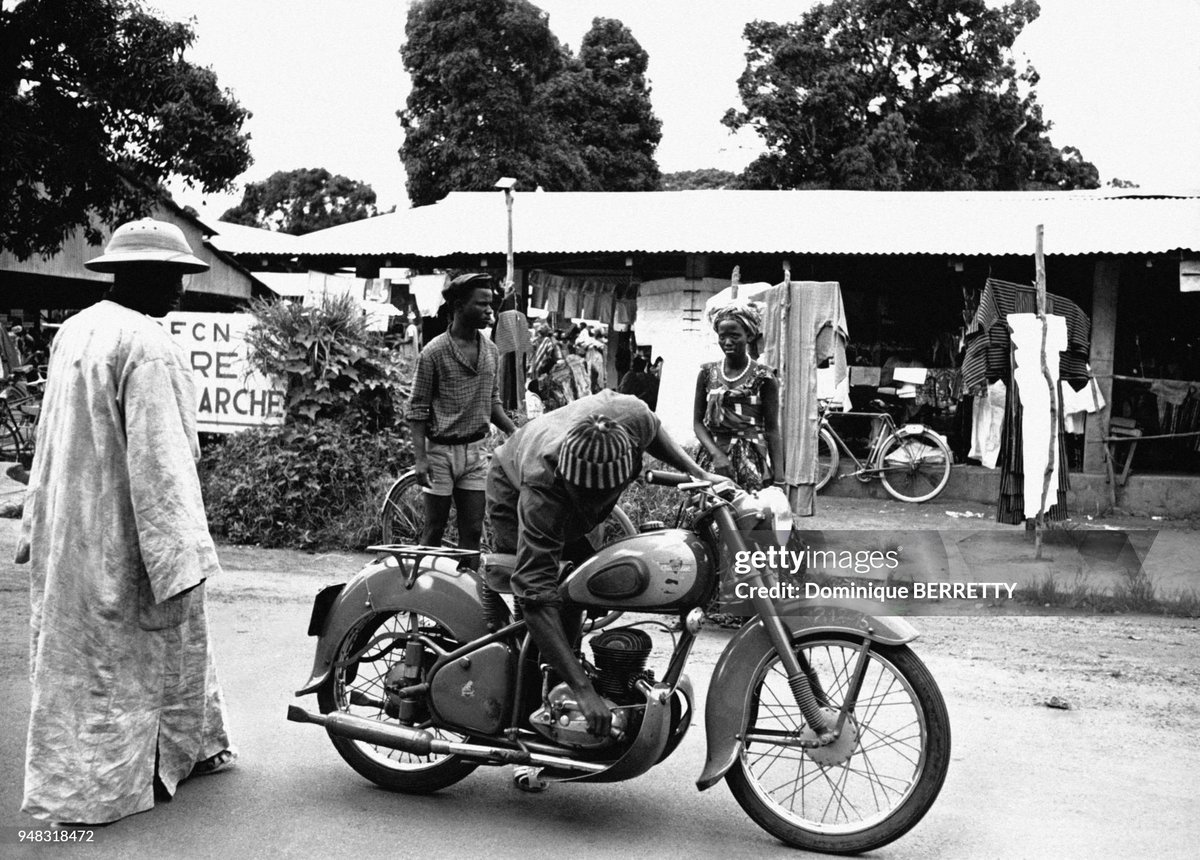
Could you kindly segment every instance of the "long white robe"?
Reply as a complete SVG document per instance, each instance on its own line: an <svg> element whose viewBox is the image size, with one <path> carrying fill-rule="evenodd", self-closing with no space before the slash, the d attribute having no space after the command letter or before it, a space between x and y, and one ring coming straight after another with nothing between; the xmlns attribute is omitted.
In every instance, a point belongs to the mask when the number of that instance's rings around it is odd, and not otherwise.
<svg viewBox="0 0 1200 860"><path fill-rule="evenodd" d="M30 561L32 706L27 749L23 810L37 818L67 822L105 823L153 807L155 774L170 794L196 763L229 747L222 694L213 667L204 602L204 581L220 569L207 526L196 467L195 395L186 356L155 320L116 303L102 301L65 322L54 341L17 561Z"/></svg>

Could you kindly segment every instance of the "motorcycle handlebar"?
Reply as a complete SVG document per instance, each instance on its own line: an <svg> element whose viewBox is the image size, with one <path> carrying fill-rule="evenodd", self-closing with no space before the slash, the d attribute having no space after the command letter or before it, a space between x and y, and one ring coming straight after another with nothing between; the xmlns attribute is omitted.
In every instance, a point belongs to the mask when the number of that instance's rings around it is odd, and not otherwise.
<svg viewBox="0 0 1200 860"><path fill-rule="evenodd" d="M693 477L688 475L660 470L648 469L643 476L645 483L650 484L655 484L667 486L678 486L684 484L696 482Z"/></svg>

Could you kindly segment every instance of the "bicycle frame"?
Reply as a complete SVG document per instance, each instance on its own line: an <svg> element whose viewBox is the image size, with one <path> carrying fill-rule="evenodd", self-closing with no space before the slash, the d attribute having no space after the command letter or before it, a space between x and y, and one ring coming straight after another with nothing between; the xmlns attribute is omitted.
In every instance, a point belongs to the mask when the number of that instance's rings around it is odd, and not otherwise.
<svg viewBox="0 0 1200 860"><path fill-rule="evenodd" d="M822 412L819 429L827 430L838 446L855 464L854 476L862 480L876 478L884 471L883 467L870 465L878 461L883 447L890 438L897 434L898 428L892 416L885 412L839 412L832 413ZM829 414L869 418L882 421L867 453L864 459L860 459L844 440L829 420Z"/></svg>

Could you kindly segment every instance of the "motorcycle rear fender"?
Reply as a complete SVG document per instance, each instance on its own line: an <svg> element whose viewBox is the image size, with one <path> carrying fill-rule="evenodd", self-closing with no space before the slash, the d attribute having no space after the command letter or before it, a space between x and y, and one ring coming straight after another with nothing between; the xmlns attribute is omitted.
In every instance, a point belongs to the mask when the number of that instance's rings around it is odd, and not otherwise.
<svg viewBox="0 0 1200 860"><path fill-rule="evenodd" d="M748 718L754 677L762 662L775 650L760 618L740 628L725 648L714 670L705 705L707 748L706 764L697 782L699 790L705 790L721 779L734 763L741 751L742 743L739 738ZM839 633L866 638L881 644L898 645L913 641L920 633L902 617L871 616L852 608L828 604L817 607L797 601L778 601L778 614L794 638L802 635Z"/></svg>
<svg viewBox="0 0 1200 860"><path fill-rule="evenodd" d="M479 596L480 580L474 572L457 569L455 560L431 559L421 565L412 587L408 587L409 579L391 558L365 566L335 594L336 585L323 590L316 597L308 634L318 636L315 660L310 678L295 695L300 696L316 692L329 679L337 647L349 630L365 616L384 611L414 611L434 619L445 627L463 644L488 633Z"/></svg>

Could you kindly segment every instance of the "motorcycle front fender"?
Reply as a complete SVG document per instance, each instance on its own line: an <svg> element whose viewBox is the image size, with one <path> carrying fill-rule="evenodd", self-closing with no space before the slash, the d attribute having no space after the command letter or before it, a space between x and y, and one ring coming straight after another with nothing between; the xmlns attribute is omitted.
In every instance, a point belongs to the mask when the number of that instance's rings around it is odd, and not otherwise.
<svg viewBox="0 0 1200 860"><path fill-rule="evenodd" d="M760 618L756 618L738 631L725 648L714 670L705 705L707 748L706 764L697 782L699 790L705 790L721 779L735 762L743 747L740 737L748 719L754 679L761 665L775 650ZM897 645L912 641L920 634L904 618L873 616L852 608L828 604L818 607L799 601L778 601L778 614L793 638L801 635L839 633L866 638L882 644Z"/></svg>
<svg viewBox="0 0 1200 860"><path fill-rule="evenodd" d="M435 558L426 559L410 588L408 578L393 559L389 558L366 566L338 591L336 585L324 590L316 598L309 634L317 637L316 655L310 679L295 693L298 697L316 692L329 678L337 648L348 631L365 616L381 612L413 611L429 617L444 626L458 641L465 643L488 634L480 599L480 579L473 571L458 570L455 560Z"/></svg>

